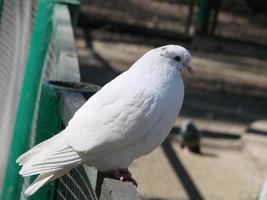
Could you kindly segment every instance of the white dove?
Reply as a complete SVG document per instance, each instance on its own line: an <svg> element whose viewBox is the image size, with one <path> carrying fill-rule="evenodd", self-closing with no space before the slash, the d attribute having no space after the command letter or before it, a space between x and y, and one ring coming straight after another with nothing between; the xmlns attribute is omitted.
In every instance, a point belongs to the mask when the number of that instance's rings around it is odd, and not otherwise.
<svg viewBox="0 0 267 200"><path fill-rule="evenodd" d="M182 70L192 72L191 63L191 54L184 48L177 45L167 45L149 51L145 54L128 70L117 77L107 84L87 101L75 114L63 131L51 138L37 145L17 159L17 163L22 166L20 173L23 177L39 174L35 181L25 190L25 196L31 195L35 192L43 185L60 177L65 174L73 168L85 163L90 166L94 167L101 172L106 172L114 178L124 181L130 181L136 184L128 169L133 160L143 155L150 153L160 145L168 135L178 115L182 105L184 94L184 86L181 74Z"/></svg>

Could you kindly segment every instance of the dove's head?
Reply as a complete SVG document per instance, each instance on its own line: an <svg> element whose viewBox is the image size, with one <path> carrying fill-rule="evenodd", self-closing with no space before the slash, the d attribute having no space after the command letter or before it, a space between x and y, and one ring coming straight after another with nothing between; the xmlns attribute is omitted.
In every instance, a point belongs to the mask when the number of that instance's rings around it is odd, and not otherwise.
<svg viewBox="0 0 267 200"><path fill-rule="evenodd" d="M170 63L171 63L176 66L177 70L180 72L187 71L191 73L193 73L193 71L191 65L191 55L188 51L188 50L181 46L177 45L165 45L167 46L160 47L156 49L155 49L163 59Z"/></svg>
<svg viewBox="0 0 267 200"><path fill-rule="evenodd" d="M177 45L168 45L160 47L151 50L147 52L144 56L139 59L135 65L136 67L141 68L147 68L143 70L149 71L153 70L158 69L162 70L167 68L177 72L178 73L180 73L186 71L193 73L193 71L191 67L191 55L188 51L188 50L181 46Z"/></svg>

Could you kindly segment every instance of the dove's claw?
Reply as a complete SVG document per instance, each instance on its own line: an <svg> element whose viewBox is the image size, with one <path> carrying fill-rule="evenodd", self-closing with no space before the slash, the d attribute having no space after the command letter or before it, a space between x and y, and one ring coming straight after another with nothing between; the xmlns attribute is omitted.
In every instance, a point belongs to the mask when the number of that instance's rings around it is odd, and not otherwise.
<svg viewBox="0 0 267 200"><path fill-rule="evenodd" d="M132 182L137 188L137 181L136 183L135 179L132 178L132 174L130 173L128 169L119 169L120 174L123 178L123 181L130 182Z"/></svg>
<svg viewBox="0 0 267 200"><path fill-rule="evenodd" d="M119 170L115 170L107 172L106 173L108 177L119 180L125 182L132 182L137 188L137 182L133 179L131 174L128 169L117 169Z"/></svg>

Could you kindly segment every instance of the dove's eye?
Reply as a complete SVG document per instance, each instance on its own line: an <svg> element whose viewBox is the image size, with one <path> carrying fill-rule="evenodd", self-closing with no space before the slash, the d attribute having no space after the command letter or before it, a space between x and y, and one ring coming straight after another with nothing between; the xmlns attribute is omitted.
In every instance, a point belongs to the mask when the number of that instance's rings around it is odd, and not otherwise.
<svg viewBox="0 0 267 200"><path fill-rule="evenodd" d="M182 61L181 60L181 57L179 56L175 56L174 59L175 60L178 62Z"/></svg>

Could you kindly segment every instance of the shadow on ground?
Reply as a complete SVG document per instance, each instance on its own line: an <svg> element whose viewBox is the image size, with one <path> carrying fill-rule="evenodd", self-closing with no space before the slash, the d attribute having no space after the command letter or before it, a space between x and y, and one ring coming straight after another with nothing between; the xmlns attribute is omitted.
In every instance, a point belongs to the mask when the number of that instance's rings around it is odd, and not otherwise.
<svg viewBox="0 0 267 200"><path fill-rule="evenodd" d="M202 200L205 198L203 198L201 193L197 187L193 180L189 174L186 169L177 155L175 151L168 140L165 140L163 144L162 145L163 150L168 160L173 168L178 179L180 179L181 182L190 200L191 199L198 200Z"/></svg>

